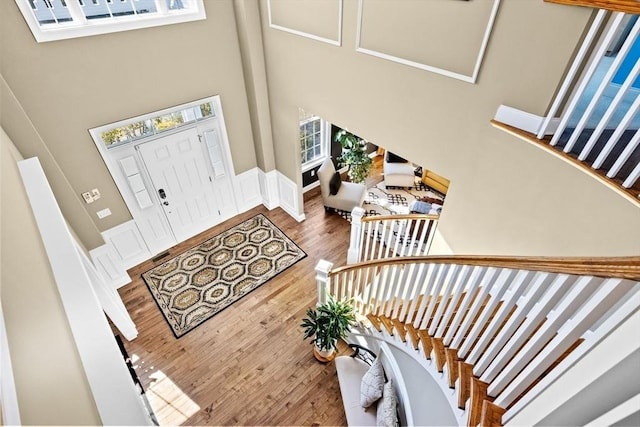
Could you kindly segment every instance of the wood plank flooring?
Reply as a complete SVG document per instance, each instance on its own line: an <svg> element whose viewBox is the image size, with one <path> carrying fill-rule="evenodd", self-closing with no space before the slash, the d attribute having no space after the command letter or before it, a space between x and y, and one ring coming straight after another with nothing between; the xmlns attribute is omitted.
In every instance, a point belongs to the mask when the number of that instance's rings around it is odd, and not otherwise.
<svg viewBox="0 0 640 427"><path fill-rule="evenodd" d="M128 270L133 282L120 289L120 294L139 331L138 337L125 345L161 425L346 425L334 363L322 364L313 359L311 343L302 340L302 330L299 326L307 308L316 305L315 265L321 259L329 260L338 266L345 264L349 237L349 223L335 214L325 214L318 188L305 195L305 221L298 223L280 208L269 211L263 207L257 207L172 248L169 252L171 257L259 213L263 213L307 253L307 257L263 285L181 338L175 338L140 275L155 265L151 260Z"/></svg>

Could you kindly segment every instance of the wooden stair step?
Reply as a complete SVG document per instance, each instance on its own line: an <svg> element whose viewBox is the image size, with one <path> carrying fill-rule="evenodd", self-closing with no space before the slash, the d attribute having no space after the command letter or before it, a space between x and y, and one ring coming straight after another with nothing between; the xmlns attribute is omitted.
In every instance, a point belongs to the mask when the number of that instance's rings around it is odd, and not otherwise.
<svg viewBox="0 0 640 427"><path fill-rule="evenodd" d="M370 313L366 315L366 318L370 321L372 325L378 332L382 332L382 328L381 323L378 318L378 317L371 313Z"/></svg>
<svg viewBox="0 0 640 427"><path fill-rule="evenodd" d="M455 389L455 383L458 377L458 354L456 349L446 348L445 350L446 362L448 374L448 384L451 389Z"/></svg>
<svg viewBox="0 0 640 427"><path fill-rule="evenodd" d="M392 336L394 335L394 330L393 323L391 319L383 315L379 316L378 317L378 318L388 333Z"/></svg>
<svg viewBox="0 0 640 427"><path fill-rule="evenodd" d="M488 400L484 400L481 413L480 424L482 426L498 427L502 427L502 417L506 410L496 405L492 402Z"/></svg>
<svg viewBox="0 0 640 427"><path fill-rule="evenodd" d="M402 342L406 342L406 330L405 323L399 320L394 318L395 319L391 319L392 322L396 332L397 332L402 341Z"/></svg>
<svg viewBox="0 0 640 427"><path fill-rule="evenodd" d="M458 408L464 410L466 405L467 400L470 398L471 392L471 379L473 375L473 365L459 360L458 365L459 380L458 397Z"/></svg>
<svg viewBox="0 0 640 427"><path fill-rule="evenodd" d="M420 338L418 332L418 330L410 323L409 323L405 325L406 330L412 345L415 350L419 350L419 342Z"/></svg>
<svg viewBox="0 0 640 427"><path fill-rule="evenodd" d="M435 357L436 367L438 372L443 372L446 361L445 347L442 338L432 338L431 340L433 344L433 348Z"/></svg>
<svg viewBox="0 0 640 427"><path fill-rule="evenodd" d="M418 332L419 338L423 345L423 349L425 356L426 359L431 360L432 358L431 353L433 349L433 345L432 340L428 333L428 331L424 329L420 329Z"/></svg>
<svg viewBox="0 0 640 427"><path fill-rule="evenodd" d="M473 426L474 427L479 425L481 421L482 409L484 402L488 397L487 392L489 384L475 377L472 377L471 382L471 392L468 422L469 427Z"/></svg>

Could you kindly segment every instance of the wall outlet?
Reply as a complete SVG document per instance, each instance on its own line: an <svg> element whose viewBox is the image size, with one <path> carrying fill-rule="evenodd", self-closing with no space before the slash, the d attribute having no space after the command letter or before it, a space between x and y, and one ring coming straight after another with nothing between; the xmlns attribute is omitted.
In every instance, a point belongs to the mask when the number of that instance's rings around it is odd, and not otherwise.
<svg viewBox="0 0 640 427"><path fill-rule="evenodd" d="M96 214L98 217L98 218L102 219L112 214L109 208L107 208L97 212Z"/></svg>
<svg viewBox="0 0 640 427"><path fill-rule="evenodd" d="M93 197L93 199L94 201L100 198L102 196L97 188L95 188L91 190L91 194Z"/></svg>
<svg viewBox="0 0 640 427"><path fill-rule="evenodd" d="M81 194L85 202L86 203L88 204L93 202L94 200L94 198L91 192L86 192Z"/></svg>

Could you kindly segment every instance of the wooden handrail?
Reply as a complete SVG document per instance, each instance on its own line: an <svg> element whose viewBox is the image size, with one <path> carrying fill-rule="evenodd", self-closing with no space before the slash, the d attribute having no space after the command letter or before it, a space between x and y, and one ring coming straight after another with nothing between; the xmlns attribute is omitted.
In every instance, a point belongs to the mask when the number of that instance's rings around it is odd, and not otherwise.
<svg viewBox="0 0 640 427"><path fill-rule="evenodd" d="M635 14L640 14L640 3L636 0L543 0L546 2L566 5L579 6L583 6L620 12Z"/></svg>
<svg viewBox="0 0 640 427"><path fill-rule="evenodd" d="M450 256L428 256L400 257L370 260L365 262L338 267L329 272L329 277L334 275L368 267L379 267L387 265L395 265L424 263L465 265L506 268L567 274L586 275L611 278L616 277L640 281L640 256L614 257L540 257L454 255Z"/></svg>
<svg viewBox="0 0 640 427"><path fill-rule="evenodd" d="M395 214L393 215L381 215L367 216L362 218L362 222L384 221L389 220L438 220L440 215L416 214Z"/></svg>

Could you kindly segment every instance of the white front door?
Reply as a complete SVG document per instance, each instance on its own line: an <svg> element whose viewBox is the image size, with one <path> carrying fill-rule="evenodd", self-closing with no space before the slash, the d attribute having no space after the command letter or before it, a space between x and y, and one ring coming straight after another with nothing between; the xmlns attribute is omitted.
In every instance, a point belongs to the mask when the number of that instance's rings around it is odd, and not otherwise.
<svg viewBox="0 0 640 427"><path fill-rule="evenodd" d="M196 129L190 129L138 145L137 148L148 172L162 208L165 213L176 240L180 242L220 222L221 216L207 163L207 158Z"/></svg>

